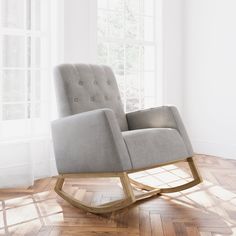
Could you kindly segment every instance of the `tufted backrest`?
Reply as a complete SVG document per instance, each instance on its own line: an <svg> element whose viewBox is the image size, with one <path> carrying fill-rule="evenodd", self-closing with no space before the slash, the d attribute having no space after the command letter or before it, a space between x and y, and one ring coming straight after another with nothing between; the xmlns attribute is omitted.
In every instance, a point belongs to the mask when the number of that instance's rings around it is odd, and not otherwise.
<svg viewBox="0 0 236 236"><path fill-rule="evenodd" d="M55 67L55 83L57 99L59 114L62 117L71 115L92 110L104 108L109 108L113 110L115 114L119 124L122 131L127 130L128 128L126 117L123 108L118 88L115 77L110 67L106 66L91 65L83 64L65 64Z"/></svg>

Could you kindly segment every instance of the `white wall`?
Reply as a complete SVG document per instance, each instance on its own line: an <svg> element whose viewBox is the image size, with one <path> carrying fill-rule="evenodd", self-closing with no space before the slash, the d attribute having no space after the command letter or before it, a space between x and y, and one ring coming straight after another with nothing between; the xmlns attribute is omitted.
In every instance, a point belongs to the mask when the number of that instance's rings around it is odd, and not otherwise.
<svg viewBox="0 0 236 236"><path fill-rule="evenodd" d="M220 156L230 158L236 158L236 13L236 0L185 0L184 51L185 51L184 64L184 110L184 116L187 127L196 152Z"/></svg>
<svg viewBox="0 0 236 236"><path fill-rule="evenodd" d="M183 40L184 18L184 0L162 0L162 30L163 52L163 60L162 64L163 68L163 104L172 104L178 107L181 113L183 113L183 93L184 95L183 86Z"/></svg>
<svg viewBox="0 0 236 236"><path fill-rule="evenodd" d="M90 63L95 61L96 57L96 0L64 0L64 62L79 62Z"/></svg>

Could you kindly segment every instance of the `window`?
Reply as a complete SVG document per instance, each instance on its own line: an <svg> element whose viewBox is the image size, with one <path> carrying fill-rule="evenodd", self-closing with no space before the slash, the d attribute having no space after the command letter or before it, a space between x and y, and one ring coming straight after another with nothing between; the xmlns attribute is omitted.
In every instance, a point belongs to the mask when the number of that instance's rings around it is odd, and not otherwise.
<svg viewBox="0 0 236 236"><path fill-rule="evenodd" d="M97 49L97 57L98 63L110 65L112 67L117 79L125 109L127 112L152 106L156 104L156 60L155 20L155 0L98 0L97 11L97 36L98 40Z"/></svg>
<svg viewBox="0 0 236 236"><path fill-rule="evenodd" d="M50 52L49 49L50 30L49 5L47 0L1 0L0 3L0 121L16 121L36 118L40 118L43 114L42 107L42 101L45 93L44 84L44 80L49 78Z"/></svg>
<svg viewBox="0 0 236 236"><path fill-rule="evenodd" d="M52 62L57 61L56 48L57 28L57 9L60 0L0 0L0 156L1 162L0 185L5 188L8 181L8 187L27 186L32 185L34 180L41 177L50 176L55 173L51 139L49 126L52 107L50 103L50 97L52 93L51 85L52 69Z"/></svg>

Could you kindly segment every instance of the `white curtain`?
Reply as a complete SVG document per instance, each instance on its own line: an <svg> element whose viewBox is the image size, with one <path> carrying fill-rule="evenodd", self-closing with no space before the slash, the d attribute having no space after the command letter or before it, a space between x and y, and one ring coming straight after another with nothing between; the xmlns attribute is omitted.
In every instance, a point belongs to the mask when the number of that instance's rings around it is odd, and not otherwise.
<svg viewBox="0 0 236 236"><path fill-rule="evenodd" d="M55 116L55 103L53 100L52 72L54 64L57 64L56 46L57 30L57 0L48 1L46 0L0 0L0 63L0 188L5 188L18 187L25 188L33 184L35 179L52 176L57 174L50 132L50 122Z"/></svg>
<svg viewBox="0 0 236 236"><path fill-rule="evenodd" d="M49 137L48 138L44 137L46 138L33 139L0 143L0 150L1 156L0 160L1 164L0 171L0 188L23 187L27 187L33 185L35 179L43 178L49 176L56 175L57 172L55 166L55 162L53 156L51 141Z"/></svg>
<svg viewBox="0 0 236 236"><path fill-rule="evenodd" d="M1 120L0 125L0 188L22 187L23 188L33 185L34 180L41 178L57 175L54 155L52 141L50 133L50 122L55 116L53 111L56 107L52 105L53 97L48 96L48 99L40 103L41 115L43 112L46 116L34 117L29 119L15 120ZM52 89L48 89L45 93L49 94Z"/></svg>
<svg viewBox="0 0 236 236"><path fill-rule="evenodd" d="M9 120L1 120L0 123L0 188L23 187L27 187L32 185L36 179L57 175L57 173L50 130L50 123L53 118L55 118L55 105L52 86L51 86L52 71L48 70L48 80L44 83L45 88L41 87L42 93L44 97L39 105L39 116L33 117L27 119ZM2 109L4 113L8 111Z"/></svg>

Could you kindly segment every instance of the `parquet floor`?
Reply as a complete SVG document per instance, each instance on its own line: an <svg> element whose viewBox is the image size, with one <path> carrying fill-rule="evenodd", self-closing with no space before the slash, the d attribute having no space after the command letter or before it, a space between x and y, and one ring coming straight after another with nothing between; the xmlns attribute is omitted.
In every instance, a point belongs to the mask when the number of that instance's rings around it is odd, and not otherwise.
<svg viewBox="0 0 236 236"><path fill-rule="evenodd" d="M53 189L56 179L54 178L49 178L36 181L34 186L26 191L17 189L7 190L0 191L0 235L30 235L49 236L60 235L109 236L150 236L187 236L205 236L236 235L236 161L220 159L215 157L198 155L195 159L205 182L198 186L178 193L171 194L167 194L140 202L124 210L119 211L115 213L104 215L94 215L75 208L71 206L54 193ZM104 202L122 197L122 193L120 183L115 179L81 179L79 182L71 179L66 182L64 187L77 197L93 204ZM186 182L190 177L185 165L182 164L177 166L173 165L137 173L133 177L148 184L156 186L174 186L180 183Z"/></svg>

